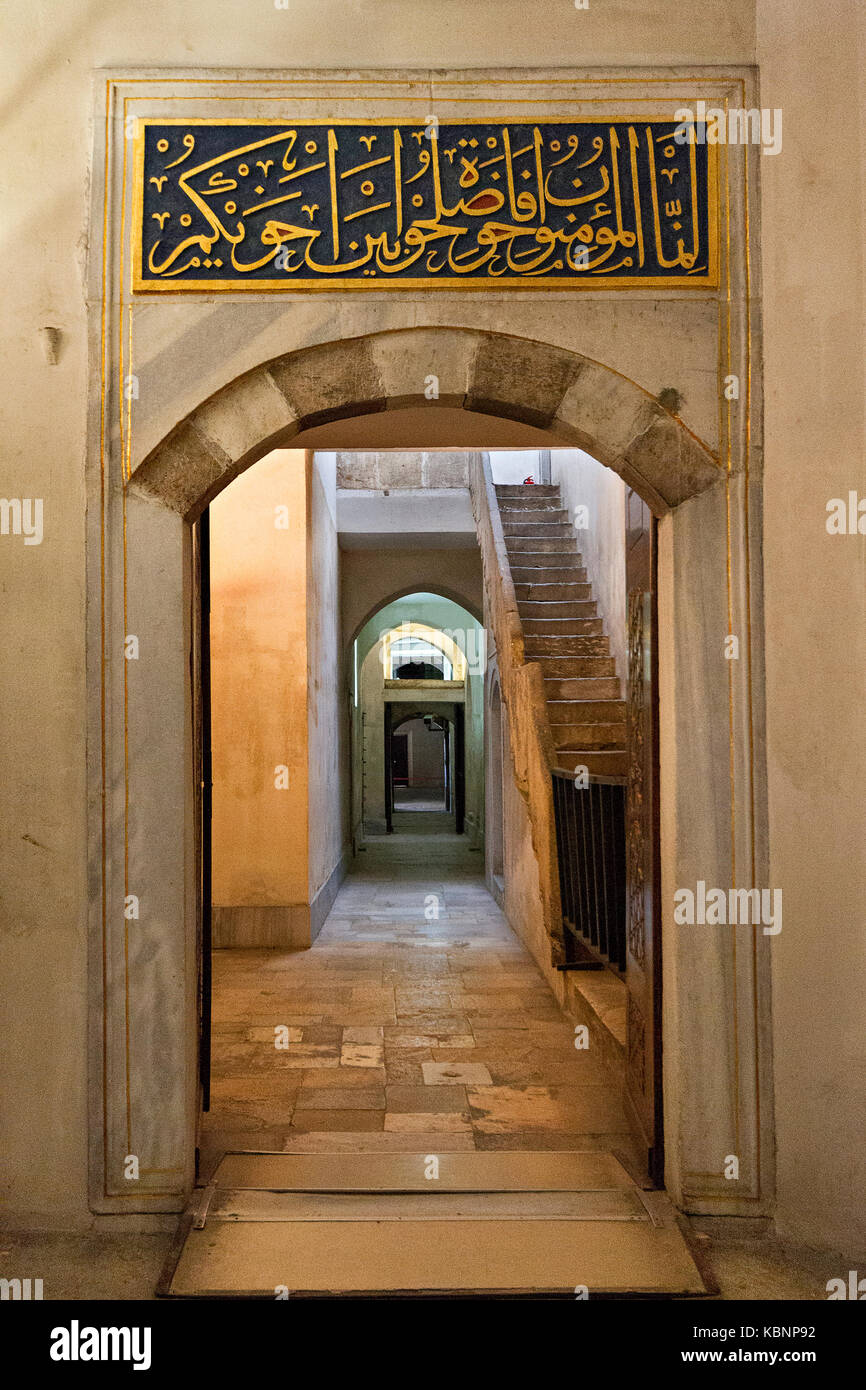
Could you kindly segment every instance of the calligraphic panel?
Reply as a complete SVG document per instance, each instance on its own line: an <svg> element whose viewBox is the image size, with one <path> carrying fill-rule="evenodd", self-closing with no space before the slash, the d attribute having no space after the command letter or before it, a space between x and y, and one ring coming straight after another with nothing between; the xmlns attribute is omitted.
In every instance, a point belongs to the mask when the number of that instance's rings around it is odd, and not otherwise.
<svg viewBox="0 0 866 1390"><path fill-rule="evenodd" d="M595 119L492 123L381 121L284 122L139 120L136 138L133 289L136 293L198 291L509 287L600 288L716 287L718 280L716 148L694 138L694 127L665 120L604 121Z"/></svg>

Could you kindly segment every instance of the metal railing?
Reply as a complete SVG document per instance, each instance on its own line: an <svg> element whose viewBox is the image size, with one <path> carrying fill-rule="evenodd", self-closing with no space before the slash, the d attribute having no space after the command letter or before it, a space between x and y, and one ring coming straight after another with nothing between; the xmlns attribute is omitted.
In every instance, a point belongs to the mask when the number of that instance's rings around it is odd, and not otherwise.
<svg viewBox="0 0 866 1390"><path fill-rule="evenodd" d="M588 786L575 785L575 776L554 771L552 778L565 956L561 969L611 969L617 973L625 971L626 933L626 907L625 778L590 774Z"/></svg>

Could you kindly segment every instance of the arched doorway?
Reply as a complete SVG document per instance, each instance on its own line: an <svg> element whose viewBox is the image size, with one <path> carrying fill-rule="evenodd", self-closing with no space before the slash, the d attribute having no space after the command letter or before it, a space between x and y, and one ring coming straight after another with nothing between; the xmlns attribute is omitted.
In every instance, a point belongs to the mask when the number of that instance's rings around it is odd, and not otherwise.
<svg viewBox="0 0 866 1390"><path fill-rule="evenodd" d="M107 530L94 549L91 730L97 755L92 781L94 980L94 1122L105 1142L93 1147L94 1202L102 1210L128 1210L130 1197L122 1182L123 1160L134 1144L148 1155L133 1202L149 1201L151 1210L176 1209L191 1184L195 1033L195 813L189 729L194 687L190 678L189 525L223 486L277 443L304 444L305 432L343 419L383 417L426 406L419 357L436 364L440 390L430 408L518 421L556 441L577 443L620 474L663 522L659 539L660 597L670 621L659 671L667 712L661 733L672 753L662 795L663 871L672 885L715 872L725 882L731 846L718 840L716 807L696 807L686 788L709 784L728 747L731 708L736 708L738 729L750 728L746 686L736 680L721 694L713 655L725 596L718 589L719 557L730 544L731 515L725 474L710 450L640 386L591 358L544 343L469 329L404 329L309 347L272 360L230 383L182 420L142 459L131 458L128 483L102 493ZM671 987L668 996L675 1184L702 1177L700 1148L683 1136L703 1133L704 1097L714 1091L727 1097L717 1128L721 1136L736 1113L745 1186L759 1190L760 1145L757 1098L768 1059L759 1049L759 1014L766 1000L764 951L739 954L733 966L705 947L676 940L670 953ZM148 655L150 681L145 687L128 666L105 663L131 629ZM755 834L756 790L748 781L731 783L739 834ZM149 911L144 928L133 938L115 914L134 889ZM706 1061L699 1090L682 1073L677 1059L691 1051ZM708 733L704 745L689 744L686 730L698 720ZM702 987L688 1002L677 980L685 972ZM704 1043L708 1009L724 1045ZM735 1054L737 1086L732 1093L729 1057Z"/></svg>
<svg viewBox="0 0 866 1390"><path fill-rule="evenodd" d="M374 610L354 636L352 665L357 671L355 700L351 715L353 828L356 841L366 833L391 832L399 786L415 791L422 800L424 784L437 787L458 834L468 833L471 843L479 849L483 839L483 688L485 660L483 627L467 607L442 593L441 586L402 593ZM436 739L418 737L418 757L428 765L426 774L412 766L412 746L399 729L409 715L422 720L441 715L448 725L438 777L434 773L429 757L436 759ZM381 567L387 574L387 559Z"/></svg>

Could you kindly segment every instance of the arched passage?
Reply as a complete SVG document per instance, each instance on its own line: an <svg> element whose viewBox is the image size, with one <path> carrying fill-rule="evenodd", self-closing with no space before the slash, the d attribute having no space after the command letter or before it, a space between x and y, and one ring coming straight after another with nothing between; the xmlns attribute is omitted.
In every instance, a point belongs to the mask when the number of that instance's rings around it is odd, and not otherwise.
<svg viewBox="0 0 866 1390"><path fill-rule="evenodd" d="M394 599L375 610L355 638L355 697L351 726L351 793L353 842L358 845L366 835L392 829L396 787L401 782L421 793L426 782L440 786L445 802L474 847L480 850L483 842L484 810L484 726L483 693L486 654L483 628L467 608L433 589L424 589ZM441 784L430 767L425 774L412 763L412 740L405 746L397 731L406 719L438 713L448 719L449 731ZM448 661L440 679L429 680L415 672L399 678L394 653L417 636ZM419 758L429 761L422 747L418 747Z"/></svg>
<svg viewBox="0 0 866 1390"><path fill-rule="evenodd" d="M389 589L385 592L363 611L363 615L349 631L346 639L347 645L356 640L364 626L379 612L393 603L412 594L423 592L437 595L466 610L477 623L483 623L483 614L481 606L459 589L442 584L438 578L431 575L429 563L425 561L423 553L419 553L416 561L417 577L416 582L402 585L396 590Z"/></svg>

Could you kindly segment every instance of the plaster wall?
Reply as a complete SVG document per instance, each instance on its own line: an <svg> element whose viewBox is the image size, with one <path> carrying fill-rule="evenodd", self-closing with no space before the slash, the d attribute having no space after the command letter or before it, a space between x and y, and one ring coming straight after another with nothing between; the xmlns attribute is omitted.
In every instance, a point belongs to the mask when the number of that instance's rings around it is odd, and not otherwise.
<svg viewBox="0 0 866 1390"><path fill-rule="evenodd" d="M625 693L627 677L626 597L625 586L625 486L621 478L580 449L550 450L551 482L560 486L563 505L573 521L576 507L588 507L588 525L575 533L596 604L598 615L603 619L604 631L610 638L610 652L616 662L616 672Z"/></svg>
<svg viewBox="0 0 866 1390"><path fill-rule="evenodd" d="M432 791L445 792L445 760L443 731L429 730L422 718L415 718L401 725L399 731L407 737L409 787L414 788L428 788Z"/></svg>
<svg viewBox="0 0 866 1390"><path fill-rule="evenodd" d="M766 414L764 497L767 646L767 725L771 882L784 892L784 927L772 945L778 1224L784 1236L814 1244L827 1244L866 1260L866 1031L862 1025L866 976L866 609L866 536L827 534L825 509L830 498L866 497L866 394L864 378L866 208L864 204L864 73L866 69L866 9L856 0L829 0L818 9L805 0L760 0L757 6L762 105L783 109L784 150L761 162ZM802 257L796 247L818 244L821 255Z"/></svg>
<svg viewBox="0 0 866 1390"><path fill-rule="evenodd" d="M307 507L304 452L283 450L272 452L231 484L211 505L211 594L213 793L213 899L216 912L216 945L227 944L218 933L223 908L285 908L288 932L292 907L308 903L307 764L307 635L306 631ZM288 789L276 787L277 766L287 767ZM233 935L232 945L254 944L253 940ZM277 508L284 508L285 528L277 525Z"/></svg>
<svg viewBox="0 0 866 1390"><path fill-rule="evenodd" d="M347 697L342 687L339 600L339 551L336 526L336 456L332 453L307 454L306 627L308 802L308 901L311 906L311 936L315 936L326 916L344 874L349 814L343 743L346 736Z"/></svg>
<svg viewBox="0 0 866 1390"><path fill-rule="evenodd" d="M469 549L435 551L406 549L389 549L385 555L380 550L345 550L341 552L341 606L343 643L348 647L371 616L396 595L428 592L432 586L445 591L454 602L466 607L473 615L480 618L482 607L482 582L480 552L474 547Z"/></svg>
<svg viewBox="0 0 866 1390"><path fill-rule="evenodd" d="M337 487L343 490L359 489L373 491L461 488L468 488L467 460L465 451L452 450L375 452L341 452L337 453Z"/></svg>
<svg viewBox="0 0 866 1390"><path fill-rule="evenodd" d="M536 483L542 482L541 471L541 456L539 450L490 451L490 460L494 485L522 485L526 476L534 476Z"/></svg>
<svg viewBox="0 0 866 1390"><path fill-rule="evenodd" d="M4 254L4 369L7 394L5 492L46 498L46 542L26 552L3 540L0 557L14 601L4 606L4 649L25 654L4 666L7 730L1 771L12 812L3 873L5 994L3 1090L7 1098L4 1179L7 1216L39 1213L56 1223L86 1220L86 919L88 888L85 782L85 442L88 399L93 397L85 318L89 296L99 320L98 271L87 290L87 192L102 170L91 162L91 76L98 68L293 63L325 66L522 64L746 64L754 59L754 0L700 6L687 20L674 0L616 8L547 7L527 28L525 4L447 5L449 22L419 25L416 7L392 2L371 23L365 7L326 0L243 12L228 0L142 6L123 0L104 11L80 0L62 6L38 0L6 17L1 63L5 90L4 184L14 190L15 205ZM522 293L507 303L484 295L469 311L445 294L435 304L408 296L344 306L326 294L288 305L193 302L141 306L134 316L142 419L135 449L153 447L192 407L237 373L293 344L428 321L469 321L558 342L606 360L653 392L674 380L688 398L687 423L712 444L716 438L715 372L706 368L718 330L715 306L638 299L613 305L602 296L565 304ZM779 428L774 495L783 508L782 470L805 449L796 407L811 397L796 373L793 400L781 389L798 351L801 294L784 280L770 306L777 365L774 424ZM854 66L844 85L830 35L810 32L819 14L798 0L774 23L792 26L778 37L771 27L761 56L790 65L790 33L810 33L808 84L821 95L855 91L859 60L846 42L840 61ZM793 864L801 820L780 746L786 721L779 715L773 768L776 841ZM795 256L788 211L813 177L803 162L777 184L768 236L778 255ZM781 579L767 610L782 640L809 614L785 609L793 560L778 534L770 555ZM824 748L824 724L838 713L833 688L808 689L807 724L815 750ZM863 453L859 409L849 401L838 424L822 419L820 440L847 437L846 414L855 421L851 458ZM806 950L790 973L785 1039L805 993ZM839 822L834 790L833 814L810 832L815 853L833 845ZM835 1138L841 1156L856 1142L854 1122L837 1110ZM40 332L48 324L62 329L56 366L45 360ZM811 557L814 593L837 565L816 548ZM814 323L836 341L832 295ZM45 1048L42 1023L48 1012L65 1046ZM174 560L168 549L155 553L154 583L164 582L159 566ZM790 713L783 678L774 674L780 712ZM850 34L856 7L832 5ZM789 1073L777 1075L790 1096L798 1058ZM359 603L351 633L371 610ZM788 1155L796 1142L788 1109ZM681 344L688 344L690 364L683 368ZM790 1192L804 1191L804 1171Z"/></svg>
<svg viewBox="0 0 866 1390"><path fill-rule="evenodd" d="M337 495L337 513L341 548L380 549L440 549L475 548L474 523L467 489L456 487L428 489L405 488L385 492L359 489L340 489Z"/></svg>

